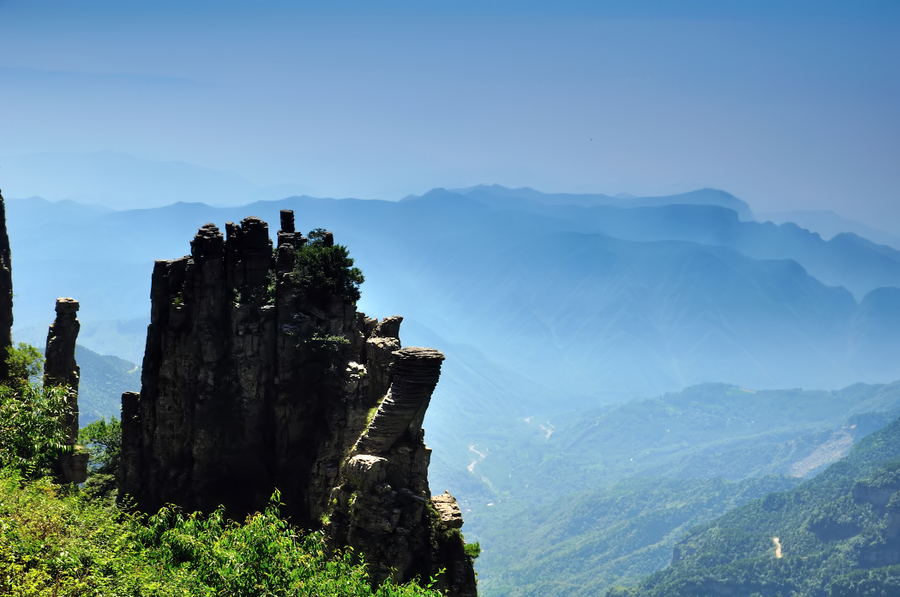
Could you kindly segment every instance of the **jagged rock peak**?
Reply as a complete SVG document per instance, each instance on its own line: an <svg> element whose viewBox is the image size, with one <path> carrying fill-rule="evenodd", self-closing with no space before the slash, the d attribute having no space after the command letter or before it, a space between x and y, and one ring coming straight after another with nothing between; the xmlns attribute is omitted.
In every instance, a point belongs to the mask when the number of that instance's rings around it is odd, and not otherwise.
<svg viewBox="0 0 900 597"><path fill-rule="evenodd" d="M255 217L225 224L225 238L214 224L202 226L191 243L191 257L155 262L151 288L151 317L143 366L141 394L123 394L120 496L131 495L140 509L150 512L169 502L191 510L211 510L222 504L234 519L265 508L274 488L280 489L284 513L302 527L324 527L333 547L353 546L369 564L373 580L431 578L445 568L444 586L451 596L475 595L474 572L457 529L443 529L435 510L426 506L431 498L426 475L431 451L424 445L421 423L439 377L443 354L430 348L401 348L399 315L380 321L366 316L341 294L309 293L303 276L292 275L307 239L295 231L292 211L282 211L277 250L273 250L267 223ZM334 246L333 233L322 235L322 246Z"/></svg>
<svg viewBox="0 0 900 597"><path fill-rule="evenodd" d="M11 333L13 322L13 293L11 267L11 255L9 239L6 226L5 201L0 192L0 381L8 380L9 372L5 357L9 348L12 344Z"/></svg>
<svg viewBox="0 0 900 597"><path fill-rule="evenodd" d="M216 254L223 247L223 235L215 225L211 223L207 223L200 228L191 244L191 253L194 258L203 257Z"/></svg>

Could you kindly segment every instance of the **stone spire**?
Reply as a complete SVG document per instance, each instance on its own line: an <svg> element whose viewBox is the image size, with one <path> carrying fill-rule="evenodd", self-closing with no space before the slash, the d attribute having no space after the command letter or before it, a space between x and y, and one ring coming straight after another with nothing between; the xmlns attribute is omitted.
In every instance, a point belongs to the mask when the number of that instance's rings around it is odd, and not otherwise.
<svg viewBox="0 0 900 597"><path fill-rule="evenodd" d="M79 302L71 298L58 298L56 305L56 318L49 328L45 352L44 379L44 387L63 386L68 388L67 397L71 410L65 422L68 431L67 444L69 448L68 453L61 457L59 464L60 474L65 482L82 483L86 478L87 454L73 454L77 440L79 427L78 394L80 371L75 359L75 346L80 327L76 314L79 309Z"/></svg>
<svg viewBox="0 0 900 597"><path fill-rule="evenodd" d="M0 193L0 382L8 379L9 375L8 367L6 363L7 350L12 345L11 332L13 321L13 292L12 285L10 244L6 226L5 201Z"/></svg>

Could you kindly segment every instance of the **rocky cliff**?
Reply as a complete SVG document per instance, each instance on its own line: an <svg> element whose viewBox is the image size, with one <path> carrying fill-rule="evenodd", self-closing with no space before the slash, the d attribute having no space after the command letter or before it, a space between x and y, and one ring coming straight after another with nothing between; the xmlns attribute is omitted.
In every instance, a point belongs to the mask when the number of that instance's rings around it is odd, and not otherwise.
<svg viewBox="0 0 900 597"><path fill-rule="evenodd" d="M0 360L0 381L8 380L9 372L5 356L8 349L12 344L11 333L13 322L13 297L11 267L11 255L9 239L6 226L5 202L0 192L0 355L4 356Z"/></svg>
<svg viewBox="0 0 900 597"><path fill-rule="evenodd" d="M151 322L148 331L140 394L125 393L122 406L123 446L120 495L132 495L140 509L151 511L170 501L189 509L210 510L222 503L233 518L264 508L276 487L291 521L306 528L323 528L335 547L351 546L369 562L373 580L431 578L444 568L439 584L453 595L475 595L474 573L458 529L462 519L450 494L432 499L426 476L430 451L425 445L421 422L439 376L443 354L431 349L400 348L400 316L378 321L356 311L354 290L339 278L341 247L335 246L332 234L319 230L313 243L295 231L292 211L282 212L277 248L272 246L267 224L254 216L226 226L225 237L214 224L203 225L191 243L191 255L154 264L151 292Z"/></svg>

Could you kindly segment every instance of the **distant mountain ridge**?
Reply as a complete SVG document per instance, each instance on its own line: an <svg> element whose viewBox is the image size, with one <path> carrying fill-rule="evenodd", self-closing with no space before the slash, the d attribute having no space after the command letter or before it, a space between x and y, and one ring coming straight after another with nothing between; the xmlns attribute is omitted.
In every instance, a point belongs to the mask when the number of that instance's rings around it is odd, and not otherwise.
<svg viewBox="0 0 900 597"><path fill-rule="evenodd" d="M706 188L675 195L643 197L627 196L612 196L597 194L543 193L530 188L511 189L495 184L456 189L451 192L474 198L495 207L512 208L520 207L523 200L531 202L559 206L571 206L592 207L602 205L624 208L649 207L657 207L665 205L715 205L735 211L741 220L753 220L753 215L747 203L724 191Z"/></svg>
<svg viewBox="0 0 900 597"><path fill-rule="evenodd" d="M164 161L144 159L128 154L110 151L101 151L90 153L68 153L50 152L0 157L0 161L4 174L3 188L7 197L37 195L58 200L68 200L120 209L130 209L149 206L158 207L181 201L202 201L217 205L233 205L258 200L271 200L298 193L311 192L307 186L293 184L271 185L256 185L236 173L217 170L179 161Z"/></svg>
<svg viewBox="0 0 900 597"><path fill-rule="evenodd" d="M860 222L842 217L829 210L800 210L798 211L761 213L757 214L757 219L761 222L770 221L776 224L791 222L801 227L821 235L823 239L828 240L842 233L852 233L880 245L885 245L900 250L900 237L885 231L873 228Z"/></svg>
<svg viewBox="0 0 900 597"><path fill-rule="evenodd" d="M15 275L32 277L15 287L24 293L17 303L17 328L43 324L43 305L65 293L80 296L84 323L105 330L94 322L140 320L148 311L146 276L154 259L178 256L184 249L177 242L207 222L237 221L251 214L276 222L278 209L295 209L300 227L329 226L345 240L368 278L363 308L372 313L395 309L452 343L477 345L496 363L559 389L603 399L670 390L710 380L738 382L752 387L839 387L856 381L885 382L900 377L900 354L889 332L897 328L890 300L865 300L867 294L879 288L900 288L900 252L845 233L828 241L796 226L741 221L735 211L709 202L730 201L728 193L702 190L688 196L705 204L687 204L684 195L656 199L664 205L625 208L608 205L585 206L535 202L538 192L478 187L462 194L440 189L401 202L321 199L298 197L235 208L213 208L201 203L178 203L160 208L102 213L96 209L28 200L9 200L10 234L16 257ZM136 336L130 357L142 350L142 340Z"/></svg>

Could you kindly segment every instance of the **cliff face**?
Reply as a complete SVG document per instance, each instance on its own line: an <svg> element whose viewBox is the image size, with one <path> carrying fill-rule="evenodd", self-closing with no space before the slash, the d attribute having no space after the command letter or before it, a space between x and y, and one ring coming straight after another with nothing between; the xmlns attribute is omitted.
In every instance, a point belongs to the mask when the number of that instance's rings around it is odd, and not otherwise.
<svg viewBox="0 0 900 597"><path fill-rule="evenodd" d="M6 362L7 349L12 345L11 332L13 321L13 297L11 267L11 255L9 239L6 226L5 201L0 193L0 358L0 381L9 379L9 371Z"/></svg>
<svg viewBox="0 0 900 597"><path fill-rule="evenodd" d="M191 243L191 256L156 263L152 278L151 317L143 366L141 393L123 395L123 447L120 495L130 494L142 510L151 511L170 501L189 509L211 510L222 503L233 518L264 508L275 488L280 489L284 510L294 523L309 528L323 527L336 547L353 546L370 564L373 580L429 578L444 568L441 584L455 595L475 595L474 573L457 530L449 527L432 504L426 476L430 451L424 444L421 422L439 375L443 354L429 349L400 349L399 316L378 321L356 311L354 303L335 289L310 286L310 279L295 272L298 251L308 240L295 231L292 212L283 212L277 247L273 250L266 223L250 216L237 225L227 222L225 238L213 224L204 225ZM326 248L334 245L330 232L316 241Z"/></svg>

